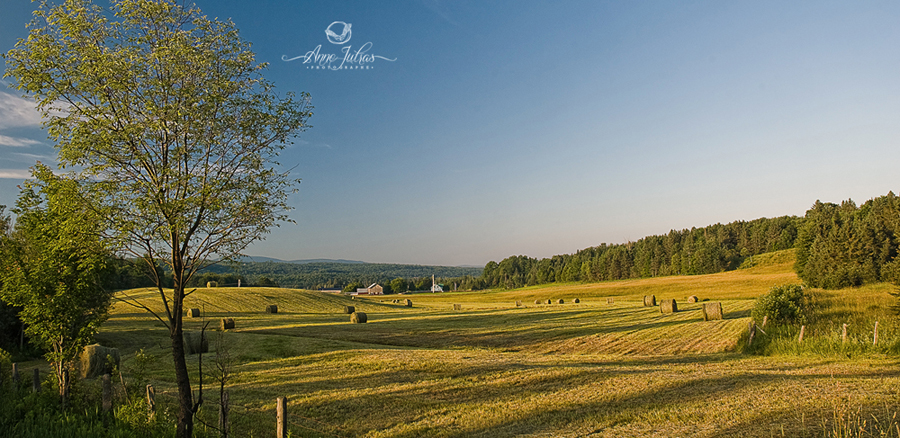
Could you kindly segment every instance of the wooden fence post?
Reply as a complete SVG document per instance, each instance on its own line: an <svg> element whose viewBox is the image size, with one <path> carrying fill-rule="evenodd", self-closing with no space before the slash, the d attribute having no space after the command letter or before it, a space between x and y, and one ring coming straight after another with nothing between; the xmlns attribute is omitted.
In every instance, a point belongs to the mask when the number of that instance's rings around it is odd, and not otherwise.
<svg viewBox="0 0 900 438"><path fill-rule="evenodd" d="M13 363L12 366L12 374L13 384L17 387L21 380L19 372L17 363Z"/></svg>
<svg viewBox="0 0 900 438"><path fill-rule="evenodd" d="M762 323L762 327L765 327L767 323L768 315L764 315L764 317Z"/></svg>
<svg viewBox="0 0 900 438"><path fill-rule="evenodd" d="M876 345L878 340L878 321L875 322L874 330L873 345Z"/></svg>
<svg viewBox="0 0 900 438"><path fill-rule="evenodd" d="M276 438L286 438L286 426L287 422L286 420L287 410L286 406L287 404L287 397L277 397L276 428Z"/></svg>
<svg viewBox="0 0 900 438"><path fill-rule="evenodd" d="M109 374L104 374L101 379L102 385L102 408L104 413L109 413L112 408L112 391L111 378Z"/></svg>
<svg viewBox="0 0 900 438"><path fill-rule="evenodd" d="M146 387L146 397L148 405L149 417L152 418L155 414L155 391L154 387L149 383Z"/></svg>
<svg viewBox="0 0 900 438"><path fill-rule="evenodd" d="M749 330L748 346L750 346L755 336L756 330L756 324L754 320L749 323L748 332Z"/></svg>
<svg viewBox="0 0 900 438"><path fill-rule="evenodd" d="M40 372L38 368L34 368L33 371L33 382L32 393L36 393L40 392L41 387L40 382Z"/></svg>
<svg viewBox="0 0 900 438"><path fill-rule="evenodd" d="M846 343L847 341L847 330L848 324L846 323L844 323L842 329L842 343Z"/></svg>
<svg viewBox="0 0 900 438"><path fill-rule="evenodd" d="M798 343L802 343L805 331L805 325L802 325L800 331L799 337L798 339Z"/></svg>

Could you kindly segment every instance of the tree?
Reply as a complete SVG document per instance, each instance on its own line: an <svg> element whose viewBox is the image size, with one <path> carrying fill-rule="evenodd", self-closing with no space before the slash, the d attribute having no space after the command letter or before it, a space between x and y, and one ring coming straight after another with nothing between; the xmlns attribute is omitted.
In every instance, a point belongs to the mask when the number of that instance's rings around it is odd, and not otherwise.
<svg viewBox="0 0 900 438"><path fill-rule="evenodd" d="M11 350L17 347L21 348L24 347L21 336L24 327L19 315L22 309L21 307L14 306L2 300L2 296L0 296L0 350L4 349ZM0 205L0 238L7 236L10 230L11 221L9 216L5 214L6 205ZM0 287L2 287L2 276L0 276ZM0 267L4 261L0 258Z"/></svg>
<svg viewBox="0 0 900 438"><path fill-rule="evenodd" d="M276 282L265 276L261 276L260 278L259 276L256 282L256 286L263 287L279 287L279 286Z"/></svg>
<svg viewBox="0 0 900 438"><path fill-rule="evenodd" d="M355 281L346 285L341 291L345 293L349 293L356 292L358 288L363 288L364 286L363 284L357 281Z"/></svg>
<svg viewBox="0 0 900 438"><path fill-rule="evenodd" d="M176 434L180 437L192 436L194 414L200 405L193 402L185 355L182 317L185 286L195 273L219 260L230 260L280 222L287 220L287 197L298 181L278 169L277 156L289 140L304 129L310 113L308 95L279 97L261 74L266 64L257 64L248 42L242 41L233 23L207 19L197 9L172 0L116 0L108 12L86 0L67 0L61 5L42 4L30 26L29 35L6 54L7 76L16 79L15 87L35 97L51 139L56 142L61 166L78 169L74 177L88 184L95 197L97 210L107 219L106 228L123 254L146 262L146 272L155 282L166 313L155 316L169 329L179 404ZM163 264L172 277L172 291L166 290L156 264ZM144 303L130 302L149 311Z"/></svg>
<svg viewBox="0 0 900 438"><path fill-rule="evenodd" d="M406 280L401 277L397 277L389 283L391 290L395 293L402 293L408 291L408 284Z"/></svg>
<svg viewBox="0 0 900 438"><path fill-rule="evenodd" d="M101 282L111 272L109 253L101 241L101 221L94 211L77 202L80 196L76 182L54 176L47 166L38 165L33 172L38 181L28 183L18 199L16 210L17 218L13 234L3 236L0 298L6 302L22 308L19 314L31 339L37 341L47 352L45 356L53 366L62 400L65 406L69 385L68 373L81 349L91 342L100 325L106 318L112 295Z"/></svg>

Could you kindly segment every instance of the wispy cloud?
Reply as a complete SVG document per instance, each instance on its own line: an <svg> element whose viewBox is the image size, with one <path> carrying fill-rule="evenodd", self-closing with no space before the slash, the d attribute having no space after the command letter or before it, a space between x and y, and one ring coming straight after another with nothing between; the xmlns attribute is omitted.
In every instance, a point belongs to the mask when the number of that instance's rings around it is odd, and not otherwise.
<svg viewBox="0 0 900 438"><path fill-rule="evenodd" d="M31 160L46 162L55 162L56 156L52 155L42 154L20 153L15 153L14 155L22 157Z"/></svg>
<svg viewBox="0 0 900 438"><path fill-rule="evenodd" d="M41 116L36 107L35 102L9 93L0 91L0 129L14 127L35 127L40 125L41 121Z"/></svg>
<svg viewBox="0 0 900 438"><path fill-rule="evenodd" d="M31 179L31 172L27 169L0 169L0 179Z"/></svg>
<svg viewBox="0 0 900 438"><path fill-rule="evenodd" d="M0 134L0 146L23 147L41 144L41 142L36 140L25 138L17 137L13 137Z"/></svg>
<svg viewBox="0 0 900 438"><path fill-rule="evenodd" d="M294 145L298 145L302 147L315 148L322 148L331 149L332 147L329 143L317 142L314 143L306 140L298 139L294 141ZM293 146L292 144L288 147Z"/></svg>

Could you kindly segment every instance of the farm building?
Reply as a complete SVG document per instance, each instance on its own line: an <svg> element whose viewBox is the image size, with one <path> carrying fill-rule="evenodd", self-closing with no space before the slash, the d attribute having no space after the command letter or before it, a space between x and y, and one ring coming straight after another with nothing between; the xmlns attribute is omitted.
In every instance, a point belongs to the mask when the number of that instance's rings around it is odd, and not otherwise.
<svg viewBox="0 0 900 438"><path fill-rule="evenodd" d="M383 287L377 284L378 283L374 283L366 288L358 288L352 295L383 295Z"/></svg>

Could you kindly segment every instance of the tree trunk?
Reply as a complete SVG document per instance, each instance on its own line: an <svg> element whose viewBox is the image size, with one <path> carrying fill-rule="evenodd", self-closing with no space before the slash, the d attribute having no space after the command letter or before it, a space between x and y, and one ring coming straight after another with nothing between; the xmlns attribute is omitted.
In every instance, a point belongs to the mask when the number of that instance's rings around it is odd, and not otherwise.
<svg viewBox="0 0 900 438"><path fill-rule="evenodd" d="M186 362L183 335L183 320L182 316L184 293L180 263L176 263L174 280L173 303L171 318L171 330L172 349L179 404L179 410L177 418L176 437L181 438L191 438L193 431L193 403L191 385Z"/></svg>

